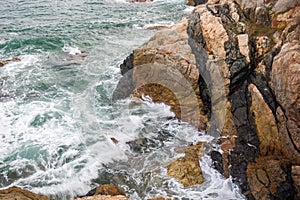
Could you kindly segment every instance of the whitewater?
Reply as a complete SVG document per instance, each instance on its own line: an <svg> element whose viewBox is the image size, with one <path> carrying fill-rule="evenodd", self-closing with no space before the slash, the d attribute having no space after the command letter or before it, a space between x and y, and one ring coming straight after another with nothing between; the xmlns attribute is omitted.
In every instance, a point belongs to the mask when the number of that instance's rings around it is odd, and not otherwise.
<svg viewBox="0 0 300 200"><path fill-rule="evenodd" d="M0 59L19 57L22 61L10 63L0 68L0 190L15 185L60 200L66 200L86 193L99 184L112 183L124 189L128 197L134 200L141 200L161 195L181 199L207 200L212 199L226 200L233 199L245 199L230 178L226 179L213 168L211 158L207 154L199 160L205 179L202 185L185 188L174 179L166 175L166 167L169 162L181 156L176 149L202 141L206 142L215 148L214 139L190 125L176 119L168 106L147 101L130 98L115 102L111 101L113 92L121 76L119 66L130 53L149 39L156 32L146 28L155 25L171 25L185 17L191 10L183 0L158 0L146 3L130 3L120 0L5 0L0 8ZM140 140L143 144L138 148L132 148L132 141Z"/></svg>

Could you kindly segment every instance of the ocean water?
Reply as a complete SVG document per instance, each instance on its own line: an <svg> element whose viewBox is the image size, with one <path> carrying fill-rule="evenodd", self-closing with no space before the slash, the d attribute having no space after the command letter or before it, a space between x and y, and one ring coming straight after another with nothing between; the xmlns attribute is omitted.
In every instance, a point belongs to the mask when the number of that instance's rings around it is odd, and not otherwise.
<svg viewBox="0 0 300 200"><path fill-rule="evenodd" d="M151 37L155 31L145 28L152 25L170 25L186 16L191 10L183 0L159 0L149 3L131 3L121 0L6 0L0 3L0 60L18 56L22 61L8 64L0 69L0 188L6 188L15 185L46 195L54 199L63 200L87 193L91 189L99 184L112 183L124 189L129 197L135 200L141 200L161 195L182 199L221 199L244 199L236 185L233 184L231 179L225 179L213 168L211 159L206 155L199 160L206 182L198 186L185 188L174 179L166 176L166 165L172 160L183 155L175 153L176 149L200 141L206 141L209 145L214 146L212 137L198 131L188 124L176 120L168 106L135 99L127 99L113 103L110 98L121 76L119 66L129 53ZM114 143L111 138L115 138L119 143Z"/></svg>

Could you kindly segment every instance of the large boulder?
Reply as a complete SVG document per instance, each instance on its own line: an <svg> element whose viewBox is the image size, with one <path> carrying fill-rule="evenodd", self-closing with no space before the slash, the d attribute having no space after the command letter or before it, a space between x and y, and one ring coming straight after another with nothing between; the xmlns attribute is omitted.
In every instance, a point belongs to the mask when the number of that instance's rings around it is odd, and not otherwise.
<svg viewBox="0 0 300 200"><path fill-rule="evenodd" d="M295 41L293 42L284 44L279 54L275 58L272 66L271 77L271 87L275 94L277 100L280 105L281 109L283 109L285 113L285 117L287 118L287 126L292 141L295 146L296 154L299 154L300 150L300 95L299 91L300 85L300 47L300 41Z"/></svg>
<svg viewBox="0 0 300 200"><path fill-rule="evenodd" d="M169 28L158 32L147 42L133 52L124 62L121 66L121 70L123 75L113 95L114 100L128 96L132 94L137 97L141 98L149 96L155 102L162 102L170 106L177 117L194 125L200 129L205 129L206 125L207 119L202 108L202 102L199 96L199 88L198 86L199 72L196 66L195 58L188 44L188 39L186 31L187 21L185 18L184 20Z"/></svg>
<svg viewBox="0 0 300 200"><path fill-rule="evenodd" d="M175 178L186 187L202 184L204 182L204 178L199 164L199 156L203 156L203 144L204 143L200 142L198 144L190 146L185 150L185 154L184 157L181 157L175 160L168 164L167 170L167 174L170 176Z"/></svg>

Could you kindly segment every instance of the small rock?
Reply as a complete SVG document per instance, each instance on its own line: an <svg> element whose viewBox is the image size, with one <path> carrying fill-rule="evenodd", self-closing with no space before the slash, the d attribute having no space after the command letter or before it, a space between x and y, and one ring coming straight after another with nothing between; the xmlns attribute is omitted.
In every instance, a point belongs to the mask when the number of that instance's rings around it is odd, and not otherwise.
<svg viewBox="0 0 300 200"><path fill-rule="evenodd" d="M85 197L74 199L77 200L130 200L126 197L121 195L114 196L108 195L99 195L90 197Z"/></svg>
<svg viewBox="0 0 300 200"><path fill-rule="evenodd" d="M109 139L113 140L111 141L114 142L116 145L119 141L115 138L113 137Z"/></svg>
<svg viewBox="0 0 300 200"><path fill-rule="evenodd" d="M175 178L186 187L192 186L194 185L201 184L205 181L204 180L201 169L199 163L199 156L203 155L203 144L204 143L200 142L198 144L188 147L186 151L185 152L185 156L177 159L169 164L167 168L167 174Z"/></svg>
<svg viewBox="0 0 300 200"><path fill-rule="evenodd" d="M204 4L208 1L206 0L187 0L187 3L185 3L189 6L195 6L199 5Z"/></svg>
<svg viewBox="0 0 300 200"><path fill-rule="evenodd" d="M166 197L157 197L155 198L151 198L147 200L172 200L172 198Z"/></svg>
<svg viewBox="0 0 300 200"><path fill-rule="evenodd" d="M0 191L0 199L3 200L49 200L49 198L45 196L38 194L36 194L27 190L19 188L19 187L14 186L7 189L1 190Z"/></svg>
<svg viewBox="0 0 300 200"><path fill-rule="evenodd" d="M21 59L16 57L14 58L2 60L0 60L0 67L1 67L11 62L17 62L21 61Z"/></svg>
<svg viewBox="0 0 300 200"><path fill-rule="evenodd" d="M121 195L125 196L125 194L124 190L121 189L112 184L103 184L105 185L101 185L88 192L86 196L104 195L109 195L114 196Z"/></svg>

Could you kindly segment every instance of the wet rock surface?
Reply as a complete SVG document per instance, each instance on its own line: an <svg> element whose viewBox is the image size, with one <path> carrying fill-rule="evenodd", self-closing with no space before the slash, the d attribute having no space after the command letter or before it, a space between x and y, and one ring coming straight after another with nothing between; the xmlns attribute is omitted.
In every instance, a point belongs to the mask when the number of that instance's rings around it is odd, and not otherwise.
<svg viewBox="0 0 300 200"><path fill-rule="evenodd" d="M0 60L0 67L2 67L7 64L11 62L17 62L21 61L21 59L16 57L14 58L2 60Z"/></svg>
<svg viewBox="0 0 300 200"><path fill-rule="evenodd" d="M187 23L186 19L169 28L156 33L151 39L133 52L124 62L121 66L123 77L119 82L116 90L112 96L118 99L132 94L136 97L142 98L148 96L155 102L162 102L171 106L171 109L177 117L194 125L200 129L205 129L207 119L202 108L202 102L199 96L199 90L198 85L199 73L195 63L195 58L188 44L188 40L186 31Z"/></svg>
<svg viewBox="0 0 300 200"><path fill-rule="evenodd" d="M204 178L199 164L199 156L203 156L203 144L204 143L200 142L195 145L190 146L185 150L185 154L184 157L181 157L177 159L170 163L169 164L167 168L167 175L175 178L186 187L192 186L194 185L201 184L204 182Z"/></svg>
<svg viewBox="0 0 300 200"><path fill-rule="evenodd" d="M205 84L199 83L200 88L206 85L210 101L203 99L203 104L211 103L210 113L211 113L210 123L215 120L215 125L209 131L214 132L220 132L221 136L220 142L222 146L222 165L216 165L225 176L232 175L248 199L296 199L296 193L291 176L291 164L299 164L298 138L300 134L298 110L299 102L299 60L299 37L297 37L299 24L298 8L292 6L287 9L287 13L274 15L276 4L283 3L278 1L258 2L245 0L238 3L231 1L221 1L217 4L198 6L190 16L188 29L189 43L195 55L200 73ZM222 105L230 105L230 109L218 110L218 105L223 100ZM212 154L216 162L220 162L219 156ZM233 123L230 127L234 130L228 131L228 122ZM221 87L223 91L222 99L219 95ZM220 72L218 78L215 74L215 69ZM223 80L217 82L217 78Z"/></svg>
<svg viewBox="0 0 300 200"><path fill-rule="evenodd" d="M85 197L74 199L77 200L130 200L130 199L124 196L120 195L115 196L107 195L96 195L94 196L89 197Z"/></svg>
<svg viewBox="0 0 300 200"><path fill-rule="evenodd" d="M124 191L124 190L121 189L112 184L103 184L105 185L101 185L95 188L90 191L85 195L75 199L76 200L130 200L124 195L126 195Z"/></svg>
<svg viewBox="0 0 300 200"><path fill-rule="evenodd" d="M192 111L186 112L189 116L186 121L205 129L208 134L215 136L218 140L222 150L222 154L217 151L211 152L215 167L227 177L232 176L234 181L240 186L243 193L249 199L295 199L299 198L300 134L300 101L300 78L300 5L298 1L289 1L273 0L263 1L241 0L237 1L227 0L210 0L206 2L202 1L189 16L187 25L182 22L167 30L159 32L139 49L135 50L131 58L126 60L122 67L133 71L130 75L134 87L132 94L140 98L148 95L156 102L163 102L169 105L178 118L182 118L182 111L199 109L200 117L196 118ZM189 179L184 175L175 175L177 171L185 171L189 174L195 173L186 169L193 164L185 156L177 160L174 168L169 166L169 170L179 179ZM190 101L191 95L178 94L176 89L181 90L185 87L190 84L197 101ZM161 81L167 77L175 85L179 82L183 87L162 87ZM179 101L183 99L187 100L186 107ZM189 0L191 6L199 4ZM198 108L192 104L198 101ZM187 82L180 81L182 76ZM173 76L164 76L168 73ZM201 119L200 123L194 122ZM186 30L188 37L184 35Z"/></svg>
<svg viewBox="0 0 300 200"><path fill-rule="evenodd" d="M36 194L27 190L19 188L19 187L14 186L7 189L1 190L0 191L0 199L3 200L49 200L49 198L45 196L38 194Z"/></svg>
<svg viewBox="0 0 300 200"><path fill-rule="evenodd" d="M207 3L207 0L187 0L187 3L185 3L189 6L195 6Z"/></svg>

